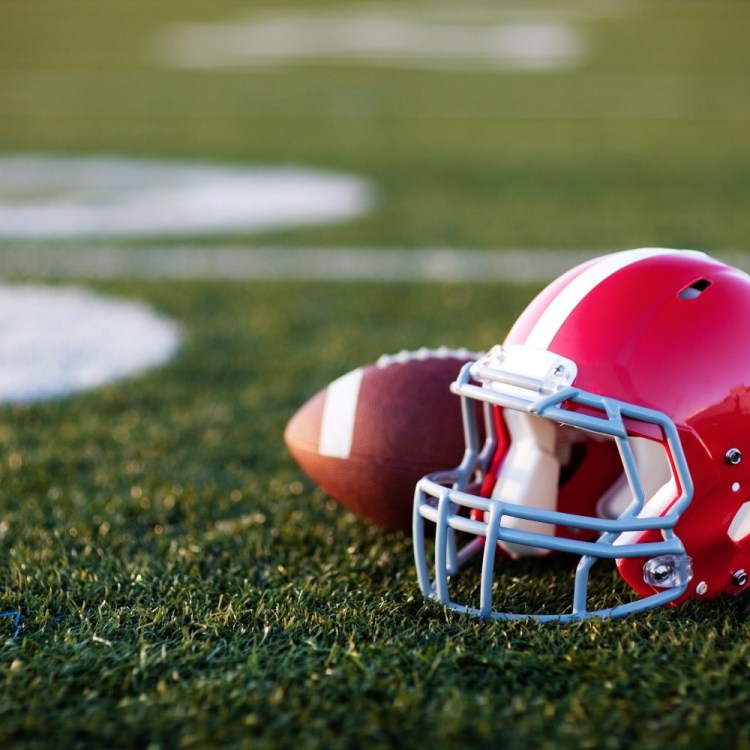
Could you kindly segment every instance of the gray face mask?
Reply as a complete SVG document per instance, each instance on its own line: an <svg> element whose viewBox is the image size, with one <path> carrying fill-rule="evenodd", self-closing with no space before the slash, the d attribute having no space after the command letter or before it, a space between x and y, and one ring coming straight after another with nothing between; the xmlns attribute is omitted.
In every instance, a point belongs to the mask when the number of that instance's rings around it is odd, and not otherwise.
<svg viewBox="0 0 750 750"><path fill-rule="evenodd" d="M548 351L524 346L495 347L484 358L465 367L452 389L462 398L467 449L461 465L452 471L432 474L420 480L415 495L413 539L419 583L424 594L459 612L495 619L530 617L541 620L562 620L625 615L665 604L681 597L693 575L691 561L672 528L692 499L693 485L675 424L664 413L576 389L577 364ZM498 552L513 558L559 551L579 556L570 612L507 612L495 608L493 600L494 565ZM561 509L557 492L566 455L575 441L614 440L622 462L622 476L590 505L590 516ZM587 607L589 571L598 560L621 560L643 557L643 580L655 593L627 603L591 610ZM450 596L450 581L470 558L482 554L478 603L459 603ZM509 442L501 462L497 464L499 408ZM483 402L486 440L481 444L474 402ZM434 561L430 565L428 547L432 544L425 532L425 524L435 524ZM558 528L579 531L590 539L568 538L555 533ZM660 541L638 542L645 530L658 530ZM493 470L496 474L493 481L486 480ZM636 435L651 434L650 440Z"/></svg>

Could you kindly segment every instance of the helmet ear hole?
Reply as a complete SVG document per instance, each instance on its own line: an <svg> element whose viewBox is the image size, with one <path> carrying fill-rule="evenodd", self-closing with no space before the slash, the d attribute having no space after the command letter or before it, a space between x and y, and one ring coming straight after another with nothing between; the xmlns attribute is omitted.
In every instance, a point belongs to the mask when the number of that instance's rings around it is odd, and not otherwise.
<svg viewBox="0 0 750 750"><path fill-rule="evenodd" d="M683 300L690 300L695 299L701 295L712 283L706 278L701 278L684 288L678 293L678 297Z"/></svg>

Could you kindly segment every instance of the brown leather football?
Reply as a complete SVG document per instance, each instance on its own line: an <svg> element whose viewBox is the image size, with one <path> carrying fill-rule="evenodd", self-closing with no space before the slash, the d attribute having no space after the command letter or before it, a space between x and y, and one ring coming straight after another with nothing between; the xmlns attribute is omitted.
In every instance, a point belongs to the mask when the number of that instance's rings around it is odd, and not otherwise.
<svg viewBox="0 0 750 750"><path fill-rule="evenodd" d="M460 463L464 449L460 399L450 391L450 385L457 377L463 364L480 356L466 350L441 348L415 351L383 356L375 363L355 369L334 381L307 401L292 417L285 430L285 442L291 454L308 477L345 508L377 524L394 529L409 530L411 526L413 497L416 483L426 473L454 468Z"/></svg>

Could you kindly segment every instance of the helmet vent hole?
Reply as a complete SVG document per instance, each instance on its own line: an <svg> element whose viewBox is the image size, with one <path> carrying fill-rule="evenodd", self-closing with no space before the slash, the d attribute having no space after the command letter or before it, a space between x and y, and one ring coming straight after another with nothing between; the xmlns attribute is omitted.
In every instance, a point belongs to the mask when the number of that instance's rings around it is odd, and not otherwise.
<svg viewBox="0 0 750 750"><path fill-rule="evenodd" d="M711 283L708 279L703 278L694 282L679 292L678 296L680 299L689 300L697 298L709 287Z"/></svg>

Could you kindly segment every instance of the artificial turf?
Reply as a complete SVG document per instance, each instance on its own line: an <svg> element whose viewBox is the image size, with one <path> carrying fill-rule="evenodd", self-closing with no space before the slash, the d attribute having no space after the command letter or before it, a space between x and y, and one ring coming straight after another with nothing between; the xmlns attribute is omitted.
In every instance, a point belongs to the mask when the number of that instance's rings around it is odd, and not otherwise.
<svg viewBox="0 0 750 750"><path fill-rule="evenodd" d="M571 624L487 623L458 616L422 599L416 583L409 537L375 528L339 508L304 478L284 449L281 431L296 407L333 378L386 352L443 344L483 350L498 341L537 288L508 285L118 281L86 283L101 292L144 300L181 323L184 345L174 362L138 378L54 402L2 407L0 425L0 742L16 747L397 747L744 748L750 746L750 635L748 598L702 603L615 620ZM747 29L750 6L740 2L535 2L523 10L582 19L593 48L583 67L549 73L403 71L329 65L207 72L163 68L154 55L154 41L168 24L278 8L233 1L5 0L0 7L0 150L11 152L97 153L253 163L291 162L361 173L376 183L379 199L374 213L346 225L303 229L263 236L183 237L161 242L247 245L610 249L659 244L721 250L746 248L750 231L750 161ZM561 598L571 575L567 560L511 562L497 572L509 598ZM604 569L593 580L595 596L621 589L617 576ZM120 241L144 247L156 239Z"/></svg>
<svg viewBox="0 0 750 750"><path fill-rule="evenodd" d="M510 319L531 289L502 287L171 283L118 282L100 286L106 292L146 299L183 323L186 341L180 357L158 372L58 402L6 408L0 438L2 449L3 546L0 550L0 602L21 616L3 618L0 739L15 745L198 747L412 747L419 741L442 747L494 743L509 747L678 747L747 746L748 600L701 604L614 621L573 624L486 623L457 616L423 600L416 586L409 537L373 527L337 507L304 479L287 456L280 437L286 419L298 403L349 366L372 359L383 349L465 341L467 312L476 309L469 345L483 345ZM570 566L562 559L506 564L500 575L501 596L559 597L569 582ZM600 593L619 585L607 571L593 581Z"/></svg>

